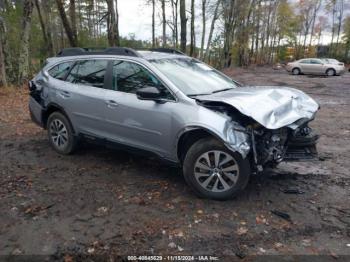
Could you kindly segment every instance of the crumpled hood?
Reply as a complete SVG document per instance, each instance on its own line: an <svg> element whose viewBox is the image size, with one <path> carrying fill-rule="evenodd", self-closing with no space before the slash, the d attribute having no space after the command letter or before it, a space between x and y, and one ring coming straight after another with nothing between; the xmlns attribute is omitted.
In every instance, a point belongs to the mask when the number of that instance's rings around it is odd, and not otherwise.
<svg viewBox="0 0 350 262"><path fill-rule="evenodd" d="M243 114L252 118L262 125L269 129L276 129L287 126L293 129L298 128L295 122L301 119L312 120L316 112L319 108L317 102L303 92L294 88L284 87L269 87L265 86L261 87L255 86L257 87L241 87L209 95L203 95L196 97L197 100L207 102L211 101L220 102L231 105Z"/></svg>

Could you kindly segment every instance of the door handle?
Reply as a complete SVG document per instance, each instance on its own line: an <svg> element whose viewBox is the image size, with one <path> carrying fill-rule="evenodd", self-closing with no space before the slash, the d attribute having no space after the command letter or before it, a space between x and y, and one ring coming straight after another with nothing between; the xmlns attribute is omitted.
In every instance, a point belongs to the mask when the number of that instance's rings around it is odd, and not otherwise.
<svg viewBox="0 0 350 262"><path fill-rule="evenodd" d="M59 93L62 98L69 98L70 97L70 93L67 91L60 91Z"/></svg>
<svg viewBox="0 0 350 262"><path fill-rule="evenodd" d="M112 100L108 100L106 101L107 107L111 108L115 108L119 105L118 104L116 101Z"/></svg>

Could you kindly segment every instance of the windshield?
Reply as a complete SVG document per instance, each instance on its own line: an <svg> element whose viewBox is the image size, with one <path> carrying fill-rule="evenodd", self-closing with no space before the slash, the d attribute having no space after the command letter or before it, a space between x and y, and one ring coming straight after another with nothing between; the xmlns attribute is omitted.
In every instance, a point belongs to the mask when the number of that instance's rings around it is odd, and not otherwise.
<svg viewBox="0 0 350 262"><path fill-rule="evenodd" d="M154 65L176 85L181 91L187 95L191 96L206 94L210 94L230 89L237 87L233 80L227 77L215 70L211 68L205 64L193 59L185 57L186 58L170 58L150 60L150 62Z"/></svg>

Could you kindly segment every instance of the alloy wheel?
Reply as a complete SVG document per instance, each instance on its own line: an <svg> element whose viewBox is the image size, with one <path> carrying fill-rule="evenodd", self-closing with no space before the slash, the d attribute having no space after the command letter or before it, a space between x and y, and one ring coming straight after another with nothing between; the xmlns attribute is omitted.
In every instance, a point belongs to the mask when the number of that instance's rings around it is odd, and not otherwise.
<svg viewBox="0 0 350 262"><path fill-rule="evenodd" d="M64 148L67 144L68 142L68 134L67 129L63 122L62 121L58 119L55 119L51 122L50 127L50 135L53 142L56 147L60 149Z"/></svg>
<svg viewBox="0 0 350 262"><path fill-rule="evenodd" d="M203 153L197 160L194 167L194 174L197 181L203 189L213 192L223 192L231 189L236 183L238 179L239 175L239 167L235 159L229 154L223 151L218 150L214 150Z"/></svg>

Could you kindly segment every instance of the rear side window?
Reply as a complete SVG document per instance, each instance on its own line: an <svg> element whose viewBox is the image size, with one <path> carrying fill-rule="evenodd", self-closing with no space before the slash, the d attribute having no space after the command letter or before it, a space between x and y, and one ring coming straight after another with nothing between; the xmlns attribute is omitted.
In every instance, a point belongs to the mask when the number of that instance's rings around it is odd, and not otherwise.
<svg viewBox="0 0 350 262"><path fill-rule="evenodd" d="M102 88L104 87L104 82L107 68L108 60L84 60L76 63L75 65L67 77L66 81L76 84L79 84Z"/></svg>
<svg viewBox="0 0 350 262"><path fill-rule="evenodd" d="M310 64L310 60L308 59L303 59L305 60L301 60L300 63L305 64Z"/></svg>
<svg viewBox="0 0 350 262"><path fill-rule="evenodd" d="M311 61L312 64L321 64L323 63L319 60L313 59Z"/></svg>
<svg viewBox="0 0 350 262"><path fill-rule="evenodd" d="M71 68L73 66L74 62L64 62L66 63L62 63L55 66L48 71L49 75L56 79L63 80L65 79L65 77Z"/></svg>

